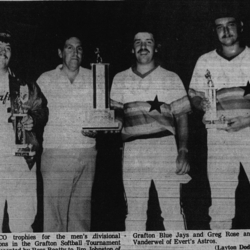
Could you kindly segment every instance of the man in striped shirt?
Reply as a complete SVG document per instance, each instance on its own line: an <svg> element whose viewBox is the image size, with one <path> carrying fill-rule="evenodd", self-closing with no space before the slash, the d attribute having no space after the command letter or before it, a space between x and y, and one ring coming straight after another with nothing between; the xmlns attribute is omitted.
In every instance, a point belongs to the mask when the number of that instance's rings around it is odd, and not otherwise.
<svg viewBox="0 0 250 250"><path fill-rule="evenodd" d="M208 81L208 73L216 91L217 98L216 102L217 118L220 122L225 122L224 127L208 129L208 174L211 190L212 204L209 210L209 214L211 218L210 225L211 229L230 229L235 212L235 192L238 182L239 166L241 162L244 167L249 165L249 147L250 103L249 87L250 75L250 49L242 44L240 39L243 29L243 24L235 11L228 8L223 8L216 12L213 20L214 30L219 42L219 47L212 51L201 56L198 60L195 67L190 85L189 94L191 98L193 106L197 109L205 111L209 109L211 104L205 97L205 91ZM250 174L249 167L244 168L249 178Z"/></svg>
<svg viewBox="0 0 250 250"><path fill-rule="evenodd" d="M111 98L114 106L122 107L124 112L122 134L124 142L123 173L123 178L127 200L128 210L128 214L126 220L126 231L145 230L146 228L148 194L150 185L153 180L156 187L164 220L164 225L165 229L185 229L180 206L180 183L187 183L191 178L186 174L189 170L189 165L187 159L188 150L187 145L188 134L187 113L191 109L185 89L179 77L174 73L166 70L156 64L155 57L157 50L156 42L153 33L144 30L135 34L134 39L132 52L135 56L136 62L135 66L117 74L114 79L111 91ZM175 139L176 134L179 134L177 139L179 146L178 150Z"/></svg>

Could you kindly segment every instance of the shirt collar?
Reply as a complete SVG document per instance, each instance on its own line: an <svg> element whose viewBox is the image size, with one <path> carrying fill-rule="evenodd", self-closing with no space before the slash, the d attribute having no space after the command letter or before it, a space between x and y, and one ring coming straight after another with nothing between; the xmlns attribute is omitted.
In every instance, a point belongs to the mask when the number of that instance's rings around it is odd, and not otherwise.
<svg viewBox="0 0 250 250"><path fill-rule="evenodd" d="M134 73L139 76L139 77L144 78L147 76L156 69L159 65L154 65L156 66L147 72L143 74L142 74L138 71L137 70L135 65L131 67L133 68L132 69L133 73Z"/></svg>
<svg viewBox="0 0 250 250"><path fill-rule="evenodd" d="M57 66L56 69L56 74L58 77L62 77L67 78L68 81L69 81L68 77L66 76L67 75L63 73L62 69L63 65L61 64ZM79 71L78 74L75 79L73 83L73 84L77 82L78 82L79 77L80 77L80 79L83 74L83 72L82 67L79 67Z"/></svg>

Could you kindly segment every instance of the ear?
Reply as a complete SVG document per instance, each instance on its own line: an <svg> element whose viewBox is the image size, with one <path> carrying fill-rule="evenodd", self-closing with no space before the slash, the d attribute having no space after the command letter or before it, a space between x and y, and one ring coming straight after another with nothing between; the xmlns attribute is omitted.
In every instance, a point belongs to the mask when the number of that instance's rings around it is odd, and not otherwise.
<svg viewBox="0 0 250 250"><path fill-rule="evenodd" d="M241 28L241 32L243 32L243 27L244 25L242 21L240 22Z"/></svg>
<svg viewBox="0 0 250 250"><path fill-rule="evenodd" d="M58 54L61 59L62 57L62 52L59 48L58 50Z"/></svg>
<svg viewBox="0 0 250 250"><path fill-rule="evenodd" d="M135 52L133 48L131 52L134 54Z"/></svg>
<svg viewBox="0 0 250 250"><path fill-rule="evenodd" d="M155 53L159 52L158 51L157 47L156 49L155 47Z"/></svg>

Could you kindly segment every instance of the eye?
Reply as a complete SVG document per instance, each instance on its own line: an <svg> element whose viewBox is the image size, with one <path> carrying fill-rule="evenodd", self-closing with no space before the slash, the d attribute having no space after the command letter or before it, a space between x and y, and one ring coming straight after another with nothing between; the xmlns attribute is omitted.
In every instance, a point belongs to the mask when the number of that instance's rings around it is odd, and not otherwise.
<svg viewBox="0 0 250 250"><path fill-rule="evenodd" d="M77 48L78 52L82 53L83 52L83 48L81 47L79 47Z"/></svg>
<svg viewBox="0 0 250 250"><path fill-rule="evenodd" d="M216 30L219 31L222 29L222 26L216 26Z"/></svg>
<svg viewBox="0 0 250 250"><path fill-rule="evenodd" d="M134 44L136 46L140 45L140 41L135 41Z"/></svg>
<svg viewBox="0 0 250 250"><path fill-rule="evenodd" d="M231 27L235 27L236 25L236 23L229 23L228 26Z"/></svg>

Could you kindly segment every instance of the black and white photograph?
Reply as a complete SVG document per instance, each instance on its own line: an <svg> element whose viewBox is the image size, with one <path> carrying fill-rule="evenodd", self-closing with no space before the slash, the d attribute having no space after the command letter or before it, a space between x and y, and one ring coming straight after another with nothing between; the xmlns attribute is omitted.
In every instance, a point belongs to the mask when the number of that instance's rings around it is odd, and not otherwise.
<svg viewBox="0 0 250 250"><path fill-rule="evenodd" d="M135 232L134 237L142 241L151 236L145 231L179 232L174 236L185 239L187 244L197 244L187 237L196 237L191 233L194 229L199 237L220 237L212 232L219 230L227 237L242 236L232 232L250 229L250 2L246 0L123 0L104 1L0 1L0 100L2 104L0 111L0 229L1 233L36 233ZM15 155L12 151L16 144L25 144L32 154ZM214 242L211 249L248 249L250 243L239 248L224 248ZM18 121L14 113L25 113ZM17 95L21 101L16 109ZM95 249L104 250L104 246Z"/></svg>

